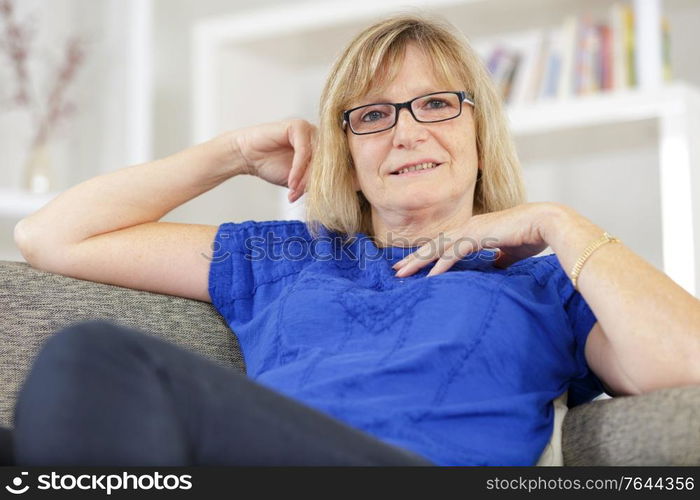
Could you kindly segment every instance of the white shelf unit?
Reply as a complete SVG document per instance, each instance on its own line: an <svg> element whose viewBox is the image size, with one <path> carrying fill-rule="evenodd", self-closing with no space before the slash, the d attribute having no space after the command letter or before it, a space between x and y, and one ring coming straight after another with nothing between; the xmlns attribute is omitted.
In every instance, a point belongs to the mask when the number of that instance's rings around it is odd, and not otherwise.
<svg viewBox="0 0 700 500"><path fill-rule="evenodd" d="M7 219L12 219L18 221L22 218L36 211L55 197L59 193L34 194L17 189L9 188L0 188L0 218Z"/></svg>
<svg viewBox="0 0 700 500"><path fill-rule="evenodd" d="M652 119L658 121L659 166L659 183L661 198L662 251L664 272L691 294L697 295L700 290L700 203L700 153L697 142L700 138L700 91L686 84L679 83L651 91L630 91L613 94L604 94L569 100L565 102L557 101L516 108L509 110L512 132L517 136L544 134L567 128L573 129L599 125L614 124L622 127L643 120Z"/></svg>
<svg viewBox="0 0 700 500"><path fill-rule="evenodd" d="M222 131L293 116L316 121L318 107L317 100L331 63L350 38L373 20L391 13L421 11L441 15L459 28L473 41L524 30L558 25L566 15L605 14L613 2L608 0L441 0L414 2L408 7L403 1L388 0L381 2L359 0L355 2L316 1L257 11L234 17L206 20L197 24L192 32L193 78L192 108L194 112L192 139L198 143ZM582 131L601 125L624 128L646 120L656 121L661 235L648 235L651 240L661 239L663 272L696 297L700 290L700 210L697 197L700 193L700 166L700 151L692 139L700 137L700 93L691 85L678 84L575 98L565 101L542 102L508 110L515 138L542 137L559 130ZM286 192L261 187L260 196L279 196L279 218L300 218L303 214L295 207L285 209ZM688 0L665 0L664 8L676 8L688 5Z"/></svg>

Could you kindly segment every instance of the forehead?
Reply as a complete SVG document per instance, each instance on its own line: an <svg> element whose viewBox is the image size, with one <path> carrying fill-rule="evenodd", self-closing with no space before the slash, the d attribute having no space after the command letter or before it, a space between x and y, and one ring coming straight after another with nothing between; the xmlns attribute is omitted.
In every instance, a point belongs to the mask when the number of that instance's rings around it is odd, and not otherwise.
<svg viewBox="0 0 700 500"><path fill-rule="evenodd" d="M444 65L439 63L426 51L412 43L404 48L403 54L386 57L380 69L361 95L353 101L359 105L365 103L383 101L391 102L408 100L414 97L443 90L462 90L455 88L457 78L444 69Z"/></svg>

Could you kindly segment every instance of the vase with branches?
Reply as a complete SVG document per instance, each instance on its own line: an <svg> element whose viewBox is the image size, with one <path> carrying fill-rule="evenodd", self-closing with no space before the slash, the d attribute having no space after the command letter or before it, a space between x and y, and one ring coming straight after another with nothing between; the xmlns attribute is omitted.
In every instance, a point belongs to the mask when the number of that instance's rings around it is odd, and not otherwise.
<svg viewBox="0 0 700 500"><path fill-rule="evenodd" d="M23 188L33 193L46 193L52 189L51 165L47 147L62 124L75 110L74 104L68 101L67 93L84 61L85 55L83 40L77 36L69 37L65 44L61 61L52 70L46 95L40 95L34 82L28 64L32 54L33 33L30 22L20 22L16 15L16 6L13 0L0 0L0 18L4 22L0 33L0 49L10 61L9 69L14 76L15 85L9 102L11 106L25 109L31 116L32 130L23 175Z"/></svg>

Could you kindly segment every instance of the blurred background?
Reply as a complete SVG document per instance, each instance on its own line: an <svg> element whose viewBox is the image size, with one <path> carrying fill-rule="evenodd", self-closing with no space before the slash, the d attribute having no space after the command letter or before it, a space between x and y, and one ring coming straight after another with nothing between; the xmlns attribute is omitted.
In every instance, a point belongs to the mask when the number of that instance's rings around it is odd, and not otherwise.
<svg viewBox="0 0 700 500"><path fill-rule="evenodd" d="M624 241L630 247L697 297L700 286L700 111L700 0L435 0L431 1L345 0L0 0L0 260L23 260L11 239L14 225L58 193L93 176L174 153L226 130L295 116L317 122L318 98L331 63L354 34L376 19L397 12L422 12L442 16L460 29L479 52L501 90L523 166L529 201L557 201L567 204ZM226 221L303 218L303 198L291 206L286 200L286 191L253 178L234 178L171 212L163 220L217 225Z"/></svg>

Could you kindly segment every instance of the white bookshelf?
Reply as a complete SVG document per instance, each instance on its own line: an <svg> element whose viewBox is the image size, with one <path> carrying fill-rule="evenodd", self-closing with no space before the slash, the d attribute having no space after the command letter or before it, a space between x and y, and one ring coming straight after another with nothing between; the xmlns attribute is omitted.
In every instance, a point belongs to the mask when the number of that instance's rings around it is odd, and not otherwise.
<svg viewBox="0 0 700 500"><path fill-rule="evenodd" d="M293 116L316 121L318 96L332 61L351 37L373 20L391 13L420 10L441 15L462 30L472 42L529 29L545 29L559 24L565 16L587 13L605 15L613 2L608 0L442 0L411 2L396 0L375 1L359 0L351 3L336 1L313 1L251 12L242 15L205 20L198 23L192 31L193 80L192 84L193 142L203 141L222 131ZM587 141L592 127L605 126L634 131L640 122L653 122L655 143L658 148L658 175L660 234L639 235L656 244L660 240L662 269L677 283L696 296L700 293L700 178L700 150L692 139L700 136L700 92L692 85L681 83L665 85L660 83L643 88L554 101L545 101L509 109L511 128L517 140L545 136L565 129ZM636 0L637 7L642 4L656 16L664 10L687 7L689 0ZM267 191L261 186L261 196L279 196L279 218L301 218L300 208L285 205L286 191ZM647 29L660 24L646 21ZM258 106L261 98L265 99L266 107ZM658 40L658 33L652 33L650 38Z"/></svg>
<svg viewBox="0 0 700 500"><path fill-rule="evenodd" d="M647 91L629 91L588 96L567 101L554 101L509 109L511 128L516 137L543 134L563 129L583 129L587 127L611 124L621 127L631 126L643 120L653 120L657 122L657 142L659 146L658 171L658 180L661 193L661 235L664 272L691 293L697 296L700 283L698 265L700 261L700 202L697 198L700 193L700 157L696 142L700 136L700 90L686 84L679 83Z"/></svg>

